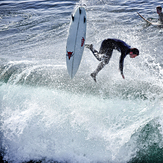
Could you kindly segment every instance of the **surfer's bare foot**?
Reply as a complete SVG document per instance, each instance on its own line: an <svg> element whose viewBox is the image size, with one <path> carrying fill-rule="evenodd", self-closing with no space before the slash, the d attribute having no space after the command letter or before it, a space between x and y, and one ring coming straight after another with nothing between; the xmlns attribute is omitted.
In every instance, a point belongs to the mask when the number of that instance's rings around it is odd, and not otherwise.
<svg viewBox="0 0 163 163"><path fill-rule="evenodd" d="M94 80L96 83L96 74L95 73L91 73L90 75Z"/></svg>
<svg viewBox="0 0 163 163"><path fill-rule="evenodd" d="M93 50L93 44L85 44L85 47L91 50Z"/></svg>

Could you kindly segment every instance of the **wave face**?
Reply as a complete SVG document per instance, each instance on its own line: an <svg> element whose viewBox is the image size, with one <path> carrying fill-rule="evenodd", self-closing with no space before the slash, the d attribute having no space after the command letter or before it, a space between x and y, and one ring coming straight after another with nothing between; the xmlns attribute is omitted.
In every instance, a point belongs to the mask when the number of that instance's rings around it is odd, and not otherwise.
<svg viewBox="0 0 163 163"><path fill-rule="evenodd" d="M0 161L11 163L39 162L47 163L124 163L163 162L163 120L163 57L161 53L163 49L162 43L163 29L147 25L135 12L140 12L143 16L152 21L157 21L157 15L155 8L158 4L163 5L158 0L152 1L139 1L141 2L126 0L118 1L80 0L82 1L70 0L60 1L55 0L45 1L46 0L26 1L4 0L0 2L0 62ZM86 7L87 19L87 34L86 43L93 43L94 47L98 50L103 39L110 38L117 38L122 40L130 45L139 49L140 55L134 59L125 58L124 69L125 80L123 80L118 69L120 52L115 51L108 65L98 74L96 84L89 75L94 71L99 63L94 57L88 49L84 50L83 57L78 72L72 81L68 75L66 64L66 42L71 14L78 5L83 5Z"/></svg>

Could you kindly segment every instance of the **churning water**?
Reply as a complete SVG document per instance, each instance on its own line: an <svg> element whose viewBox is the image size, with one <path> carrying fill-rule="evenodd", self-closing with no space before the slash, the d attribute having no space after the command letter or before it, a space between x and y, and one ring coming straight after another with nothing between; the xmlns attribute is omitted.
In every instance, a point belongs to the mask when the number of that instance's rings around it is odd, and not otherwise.
<svg viewBox="0 0 163 163"><path fill-rule="evenodd" d="M155 9L157 5L163 5L159 0L153 0L149 1L145 0L138 1L132 0L85 0L81 1L75 0L18 0L1 0L0 5L0 142L1 160L11 163L33 162L38 161L42 162L81 163L110 163L163 162L163 29L147 25L137 14L138 11L145 17L157 22L158 16ZM139 49L140 55L134 59L130 59L128 55L125 59L124 69L125 81L121 76L118 68L120 54L115 50L109 64L98 74L96 84L89 75L94 71L99 62L94 57L88 49L85 49L79 70L73 80L70 79L66 67L66 42L71 14L78 5L85 5L87 14L87 30L86 43L93 43L95 48L98 49L103 39L110 38L117 38L123 40L128 44Z"/></svg>

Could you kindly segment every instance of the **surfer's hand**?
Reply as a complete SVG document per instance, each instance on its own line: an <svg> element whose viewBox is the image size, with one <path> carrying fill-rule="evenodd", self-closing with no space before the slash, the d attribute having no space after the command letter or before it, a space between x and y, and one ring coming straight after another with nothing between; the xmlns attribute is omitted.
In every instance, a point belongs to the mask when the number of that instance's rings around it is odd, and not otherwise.
<svg viewBox="0 0 163 163"><path fill-rule="evenodd" d="M124 75L122 73L122 78L125 79Z"/></svg>

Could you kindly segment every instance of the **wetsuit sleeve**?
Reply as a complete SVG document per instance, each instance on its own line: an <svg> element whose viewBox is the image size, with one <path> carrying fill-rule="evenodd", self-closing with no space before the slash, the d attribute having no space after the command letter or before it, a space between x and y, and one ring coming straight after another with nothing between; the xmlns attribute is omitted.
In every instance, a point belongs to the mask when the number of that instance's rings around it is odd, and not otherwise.
<svg viewBox="0 0 163 163"><path fill-rule="evenodd" d="M120 68L121 75L123 75L123 67L125 55L122 53L120 57L119 66L119 70Z"/></svg>

